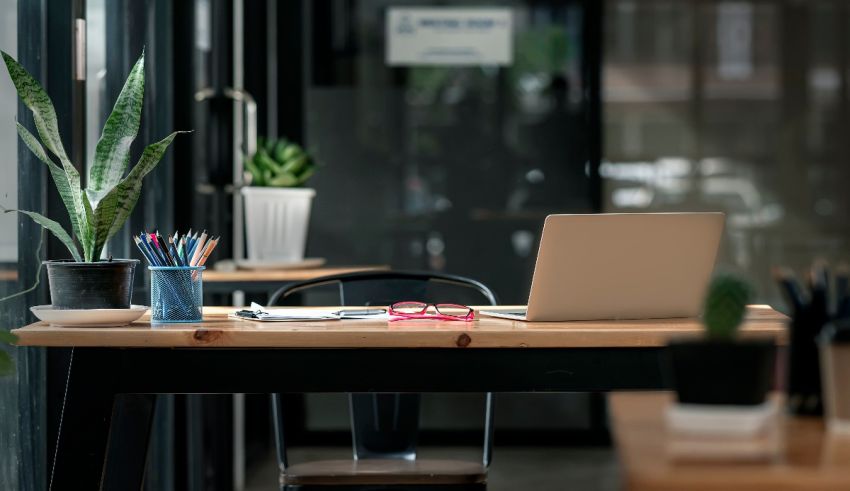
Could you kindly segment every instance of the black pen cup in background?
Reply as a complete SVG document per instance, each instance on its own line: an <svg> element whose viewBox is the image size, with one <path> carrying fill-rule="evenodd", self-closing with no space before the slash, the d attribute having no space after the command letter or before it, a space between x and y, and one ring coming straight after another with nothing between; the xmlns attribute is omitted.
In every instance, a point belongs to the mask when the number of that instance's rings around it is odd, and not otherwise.
<svg viewBox="0 0 850 491"><path fill-rule="evenodd" d="M825 263L816 261L809 274L807 288L803 288L788 268L775 268L774 276L792 308L789 337L788 356L788 405L791 413L801 415L822 415L824 410L818 341L818 337L826 324L835 320L850 318L850 299L848 288L850 273L846 267L836 268L834 282Z"/></svg>

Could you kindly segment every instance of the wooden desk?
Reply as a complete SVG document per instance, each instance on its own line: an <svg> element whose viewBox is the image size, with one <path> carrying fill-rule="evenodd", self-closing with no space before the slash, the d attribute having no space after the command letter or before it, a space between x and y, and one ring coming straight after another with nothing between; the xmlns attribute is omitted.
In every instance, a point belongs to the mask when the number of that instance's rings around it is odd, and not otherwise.
<svg viewBox="0 0 850 491"><path fill-rule="evenodd" d="M101 482L105 489L137 489L142 478L155 393L384 392L446 392L605 391L625 389L655 389L667 387L662 371L665 340L674 336L695 336L701 331L697 320L679 319L670 320L525 323L486 317L471 323L418 321L359 321L260 323L226 319L228 309L208 308L201 324L152 326L144 321L125 328L53 328L40 322L14 331L24 346L74 347L64 406L64 421L55 473L55 489L96 489ZM745 336L768 336L784 344L786 317L765 306L751 306L743 331Z"/></svg>
<svg viewBox="0 0 850 491"><path fill-rule="evenodd" d="M232 348L564 348L636 348L661 347L673 336L696 336L703 328L696 319L665 319L643 320L551 322L525 322L482 316L470 323L413 320L393 322L366 320L264 323L231 319L226 315L233 312L234 307L204 307L204 322L189 324L169 324L152 326L145 318L127 327L113 328L64 328L38 323L13 331L20 337L19 344L31 346L90 347L157 347L170 348L209 347ZM751 306L742 333L748 337L768 336L785 343L785 316L766 306Z"/></svg>
<svg viewBox="0 0 850 491"><path fill-rule="evenodd" d="M258 292L271 293L286 283L309 280L325 276L364 271L385 270L389 267L382 265L366 265L364 266L329 266L313 268L299 269L255 270L243 270L223 271L212 269L206 270L203 275L205 292L212 293L231 293L236 290L251 292Z"/></svg>
<svg viewBox="0 0 850 491"><path fill-rule="evenodd" d="M850 438L825 435L823 424L819 419L798 417L788 418L785 423L786 448L781 458L776 461L760 463L683 463L670 461L665 458L665 426L663 416L664 407L673 398L671 393L654 392L650 393L616 393L609 396L609 409L616 444L628 490L635 491L735 491L764 490L777 491L850 490Z"/></svg>

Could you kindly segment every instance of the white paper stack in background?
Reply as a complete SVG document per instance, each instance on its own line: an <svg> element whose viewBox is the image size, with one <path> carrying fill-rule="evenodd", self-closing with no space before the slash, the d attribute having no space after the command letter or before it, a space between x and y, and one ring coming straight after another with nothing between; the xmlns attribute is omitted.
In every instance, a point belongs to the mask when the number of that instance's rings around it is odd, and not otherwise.
<svg viewBox="0 0 850 491"><path fill-rule="evenodd" d="M768 460L776 457L781 453L784 443L781 427L782 410L777 400L770 400L758 406L723 406L711 405L671 404L666 410L667 438L667 453L669 457L679 460L696 460L753 461Z"/></svg>

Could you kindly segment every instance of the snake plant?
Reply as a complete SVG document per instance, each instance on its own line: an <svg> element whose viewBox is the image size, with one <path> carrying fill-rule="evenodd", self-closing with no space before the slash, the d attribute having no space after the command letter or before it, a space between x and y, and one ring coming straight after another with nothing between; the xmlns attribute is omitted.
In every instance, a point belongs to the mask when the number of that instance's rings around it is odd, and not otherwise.
<svg viewBox="0 0 850 491"><path fill-rule="evenodd" d="M259 137L257 143L258 150L251 156L245 159L245 169L249 176L250 186L287 187L295 187L303 185L313 174L315 170L315 163L308 153L298 144L284 139L266 139Z"/></svg>
<svg viewBox="0 0 850 491"><path fill-rule="evenodd" d="M25 145L47 166L61 198L69 213L73 237L58 223L36 212L20 210L12 210L26 215L53 234L67 247L75 261L93 262L99 259L107 240L120 230L138 201L144 177L155 168L170 144L179 132L172 133L163 139L146 147L135 166L124 176L129 162L131 146L139 130L144 91L144 51L133 67L106 123L95 150L94 160L89 168L87 188L81 189L80 175L68 157L60 137L55 109L50 98L41 86L19 63L6 53L2 52L5 65L20 98L32 113L39 139L17 122L17 130ZM59 161L58 165L47 150Z"/></svg>

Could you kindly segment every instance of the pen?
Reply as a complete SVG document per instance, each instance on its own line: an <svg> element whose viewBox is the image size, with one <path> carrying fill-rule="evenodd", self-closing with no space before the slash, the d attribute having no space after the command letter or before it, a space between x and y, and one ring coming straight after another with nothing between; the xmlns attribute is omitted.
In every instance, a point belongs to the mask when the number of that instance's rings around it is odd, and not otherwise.
<svg viewBox="0 0 850 491"><path fill-rule="evenodd" d="M341 317L352 316L361 316L380 315L386 313L386 309L354 309L350 310L341 310L336 312L337 315Z"/></svg>
<svg viewBox="0 0 850 491"><path fill-rule="evenodd" d="M850 297L848 297L848 284L850 284L850 272L846 264L840 264L836 271L836 291L835 295L836 313L836 318L843 318L848 315L850 308Z"/></svg>
<svg viewBox="0 0 850 491"><path fill-rule="evenodd" d="M785 294L786 298L795 310L798 310L805 302L800 286L797 280L788 268L774 268L774 276Z"/></svg>

